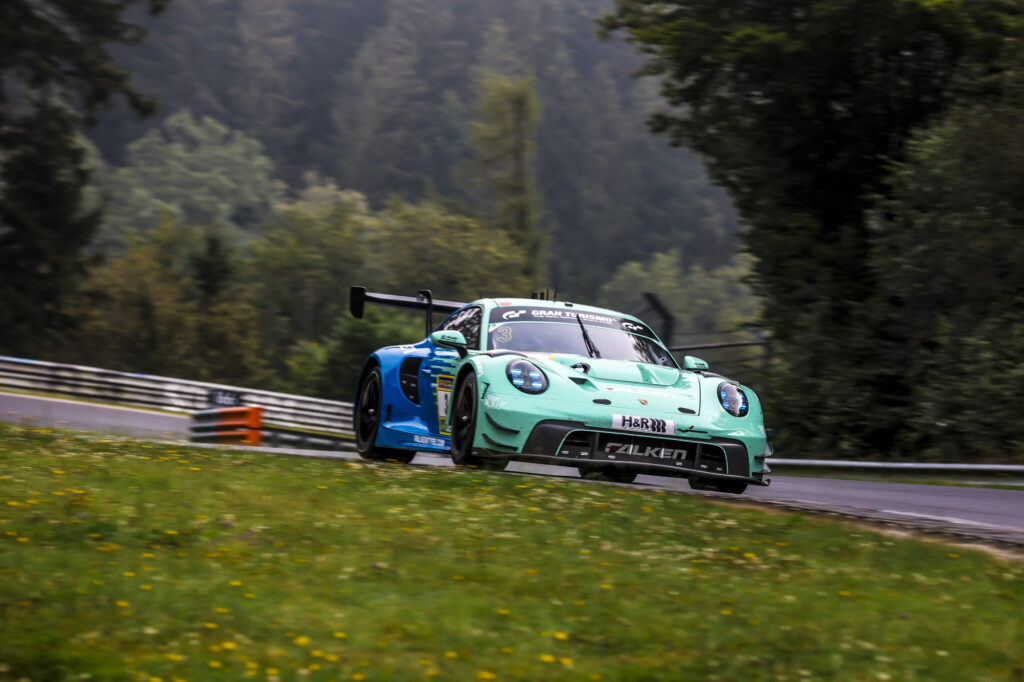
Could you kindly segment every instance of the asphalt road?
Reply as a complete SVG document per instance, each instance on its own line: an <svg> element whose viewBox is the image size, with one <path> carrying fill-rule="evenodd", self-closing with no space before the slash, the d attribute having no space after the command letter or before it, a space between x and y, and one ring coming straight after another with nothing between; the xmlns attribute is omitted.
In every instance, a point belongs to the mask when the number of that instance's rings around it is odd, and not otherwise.
<svg viewBox="0 0 1024 682"><path fill-rule="evenodd" d="M769 488L750 487L741 498L788 508L839 514L984 539L1009 539L1009 543L1024 547L1024 490L1013 490L794 477L772 475ZM15 394L0 393L0 420L51 427L181 441L188 437L189 418L185 416ZM509 471L555 476L576 476L575 469L524 463L511 463ZM691 492L685 480L662 477L639 476L636 485ZM431 465L451 465L447 457L420 453L413 463ZM287 451L293 454L325 457L322 451ZM727 498L736 498L716 493L693 493ZM356 455L341 453L332 456L350 458Z"/></svg>

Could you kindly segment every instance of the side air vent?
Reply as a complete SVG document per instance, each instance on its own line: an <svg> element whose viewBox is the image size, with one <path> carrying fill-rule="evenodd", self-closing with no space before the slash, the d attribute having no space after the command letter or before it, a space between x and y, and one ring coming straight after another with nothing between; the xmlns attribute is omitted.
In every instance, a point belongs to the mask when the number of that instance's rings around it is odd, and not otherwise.
<svg viewBox="0 0 1024 682"><path fill-rule="evenodd" d="M415 404L419 404L418 383L418 377L420 368L423 358L409 357L402 362L400 369L399 377L401 389L406 398Z"/></svg>
<svg viewBox="0 0 1024 682"><path fill-rule="evenodd" d="M677 408L680 413L687 414L696 414L695 410L688 408L683 407L679 407Z"/></svg>

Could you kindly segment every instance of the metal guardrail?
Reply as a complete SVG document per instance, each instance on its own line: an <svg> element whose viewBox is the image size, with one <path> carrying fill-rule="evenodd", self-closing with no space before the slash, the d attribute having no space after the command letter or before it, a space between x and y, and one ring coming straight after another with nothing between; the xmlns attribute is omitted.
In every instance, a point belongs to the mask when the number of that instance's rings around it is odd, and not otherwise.
<svg viewBox="0 0 1024 682"><path fill-rule="evenodd" d="M43 393L66 397L190 414L208 408L211 392L238 394L244 404L263 408L263 418L266 423L288 429L321 432L351 438L352 403L326 400L226 385L115 371L98 368L0 356L0 390Z"/></svg>
<svg viewBox="0 0 1024 682"><path fill-rule="evenodd" d="M0 390L42 393L124 405L191 414L208 409L211 392L238 394L244 405L263 407L264 439L273 445L309 446L330 449L345 449L344 441L352 438L352 404L218 384L115 371L96 368L0 356ZM845 469L871 469L887 471L1003 473L1024 475L1024 465L883 462L807 459L782 459L773 457L767 461L773 467L786 468L793 467ZM317 431L325 437L317 440Z"/></svg>
<svg viewBox="0 0 1024 682"><path fill-rule="evenodd" d="M767 461L771 467L783 467L832 468L895 471L961 473L1016 474L1024 475L1024 465L947 463L911 462L849 461L845 460L795 459L778 459L773 457Z"/></svg>

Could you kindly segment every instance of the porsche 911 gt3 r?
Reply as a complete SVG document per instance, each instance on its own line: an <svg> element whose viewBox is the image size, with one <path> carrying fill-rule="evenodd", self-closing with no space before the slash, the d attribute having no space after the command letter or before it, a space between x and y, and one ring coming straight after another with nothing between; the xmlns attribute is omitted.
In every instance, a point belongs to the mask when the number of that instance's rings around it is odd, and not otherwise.
<svg viewBox="0 0 1024 682"><path fill-rule="evenodd" d="M512 460L577 467L583 476L630 483L639 473L685 477L693 488L742 493L748 485L767 485L765 459L771 454L758 398L751 389L714 373L698 358L686 356L681 367L650 327L637 318L609 310L561 301L507 298L483 299L467 304L433 300L428 290L414 298L372 293L354 286L349 300L353 314L361 318L365 302L426 310L428 337L416 344L383 347L370 355L361 372L353 405L353 423L358 451L364 458L410 461L417 451L448 452L454 463L501 470ZM433 311L451 313L436 329L431 327Z"/></svg>

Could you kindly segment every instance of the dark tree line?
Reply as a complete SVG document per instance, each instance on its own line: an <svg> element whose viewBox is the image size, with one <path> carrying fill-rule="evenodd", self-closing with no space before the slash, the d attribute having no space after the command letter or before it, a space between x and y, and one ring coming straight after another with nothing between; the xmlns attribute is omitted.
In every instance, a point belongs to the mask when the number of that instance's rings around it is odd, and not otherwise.
<svg viewBox="0 0 1024 682"><path fill-rule="evenodd" d="M1021 420L990 404L993 392L1019 377L1024 351L1019 333L1020 293L1014 262L1022 236L1016 197L1024 170L1001 145L1017 146L1008 135L1019 115L1021 6L1000 0L959 3L893 0L823 0L732 2L705 0L620 0L602 22L605 33L621 35L649 56L645 72L661 77L661 95L668 107L651 118L651 129L704 154L714 179L728 189L749 229L743 239L756 260L753 286L764 302L763 321L774 337L773 395L768 403L785 444L809 452L839 444L846 453L916 454L932 448L950 456L1021 449ZM998 163L997 178L984 167ZM980 270L971 276L968 261Z"/></svg>
<svg viewBox="0 0 1024 682"><path fill-rule="evenodd" d="M556 285L564 297L636 310L646 289L659 293L689 332L756 324L771 340L770 364L755 353L775 437L783 451L868 456L1020 456L1022 421L1013 406L1024 364L1021 257L1024 180L1020 7L1004 0L815 0L731 2L704 0L446 0L149 0L10 0L0 13L0 352L347 398L354 365L374 345L416 339L420 323L387 316L358 324L343 313L349 284L404 291L428 287L447 299L522 293L539 284ZM638 60L627 46L596 39L594 18L604 8L600 32L624 37L647 56ZM690 148L699 152L746 224L741 257L732 205ZM643 130L644 119L673 146Z"/></svg>

